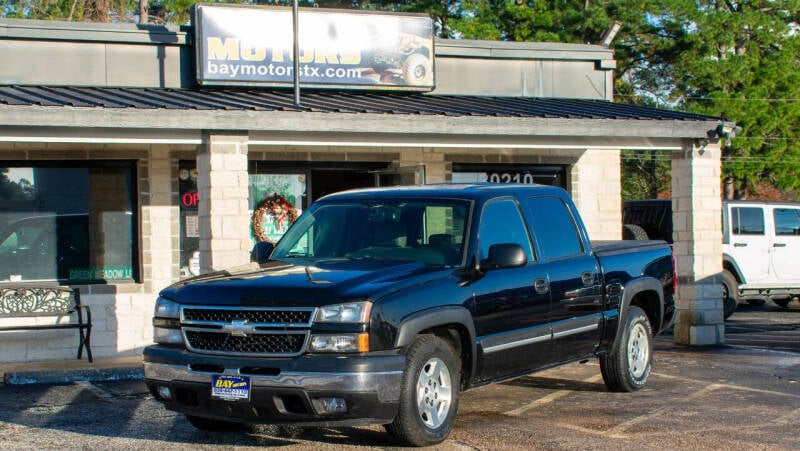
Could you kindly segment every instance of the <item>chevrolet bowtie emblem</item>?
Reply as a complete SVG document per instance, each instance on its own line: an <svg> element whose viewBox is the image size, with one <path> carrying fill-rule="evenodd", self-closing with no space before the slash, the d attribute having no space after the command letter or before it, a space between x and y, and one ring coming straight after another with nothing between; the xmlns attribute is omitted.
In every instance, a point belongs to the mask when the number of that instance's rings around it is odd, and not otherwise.
<svg viewBox="0 0 800 451"><path fill-rule="evenodd" d="M245 337L256 332L256 329L254 325L249 325L247 320L234 319L231 324L227 324L222 326L222 331L228 333L232 336L239 337Z"/></svg>

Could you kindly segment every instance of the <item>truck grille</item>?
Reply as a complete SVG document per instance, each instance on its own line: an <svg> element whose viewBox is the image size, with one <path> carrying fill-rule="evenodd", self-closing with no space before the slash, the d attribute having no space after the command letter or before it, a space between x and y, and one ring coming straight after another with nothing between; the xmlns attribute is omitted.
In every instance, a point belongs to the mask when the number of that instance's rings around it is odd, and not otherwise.
<svg viewBox="0 0 800 451"><path fill-rule="evenodd" d="M286 308L185 306L181 310L181 323L185 344L190 351L200 353L246 356L289 356L301 354L305 349L314 313L314 308Z"/></svg>
<svg viewBox="0 0 800 451"><path fill-rule="evenodd" d="M245 337L238 337L225 333L210 332L191 330L187 330L185 334L190 348L199 352L207 352L231 354L264 355L274 354L279 355L299 354L302 350L306 337L306 333L278 334L271 333L250 335Z"/></svg>
<svg viewBox="0 0 800 451"><path fill-rule="evenodd" d="M183 313L184 317L184 322L198 322L231 323L235 320L246 320L250 323L273 324L309 325L311 318L312 310L241 310L221 309L199 308L185 308Z"/></svg>

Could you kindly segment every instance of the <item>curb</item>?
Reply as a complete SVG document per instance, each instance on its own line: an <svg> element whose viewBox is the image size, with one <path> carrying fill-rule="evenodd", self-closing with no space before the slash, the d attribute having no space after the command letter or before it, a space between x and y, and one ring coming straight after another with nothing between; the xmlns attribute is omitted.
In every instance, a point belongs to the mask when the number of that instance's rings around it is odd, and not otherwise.
<svg viewBox="0 0 800 451"><path fill-rule="evenodd" d="M140 365L136 367L125 367L102 369L55 370L37 371L10 372L4 374L3 381L4 385L52 384L57 384L84 381L94 382L99 381L110 381L141 380L144 378L143 369Z"/></svg>

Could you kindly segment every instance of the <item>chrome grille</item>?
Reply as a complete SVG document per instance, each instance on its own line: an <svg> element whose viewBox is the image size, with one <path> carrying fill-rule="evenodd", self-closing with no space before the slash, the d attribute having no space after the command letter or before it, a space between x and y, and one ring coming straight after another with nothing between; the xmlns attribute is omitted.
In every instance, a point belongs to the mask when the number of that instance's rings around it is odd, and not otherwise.
<svg viewBox="0 0 800 451"><path fill-rule="evenodd" d="M190 351L199 353L247 356L289 356L301 354L305 349L315 308L231 307L185 306L181 310L181 325L185 344Z"/></svg>

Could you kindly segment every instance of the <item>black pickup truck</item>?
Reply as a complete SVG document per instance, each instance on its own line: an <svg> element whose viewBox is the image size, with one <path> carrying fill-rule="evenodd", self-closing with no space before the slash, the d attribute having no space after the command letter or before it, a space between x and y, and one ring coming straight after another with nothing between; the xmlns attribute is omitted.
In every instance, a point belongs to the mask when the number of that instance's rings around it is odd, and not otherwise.
<svg viewBox="0 0 800 451"><path fill-rule="evenodd" d="M635 391L644 385L651 370L652 336L673 323L676 282L674 261L667 243L656 241L591 243L572 200L563 189L543 186L475 184L356 190L327 196L308 208L273 249L259 249L263 257L247 266L181 281L161 291L155 308L153 345L144 350L145 381L154 397L171 410L183 413L194 426L207 430L225 430L248 423L315 425L383 424L405 444L430 445L443 441L452 429L461 391L565 363L597 356L606 386L613 391Z"/></svg>

